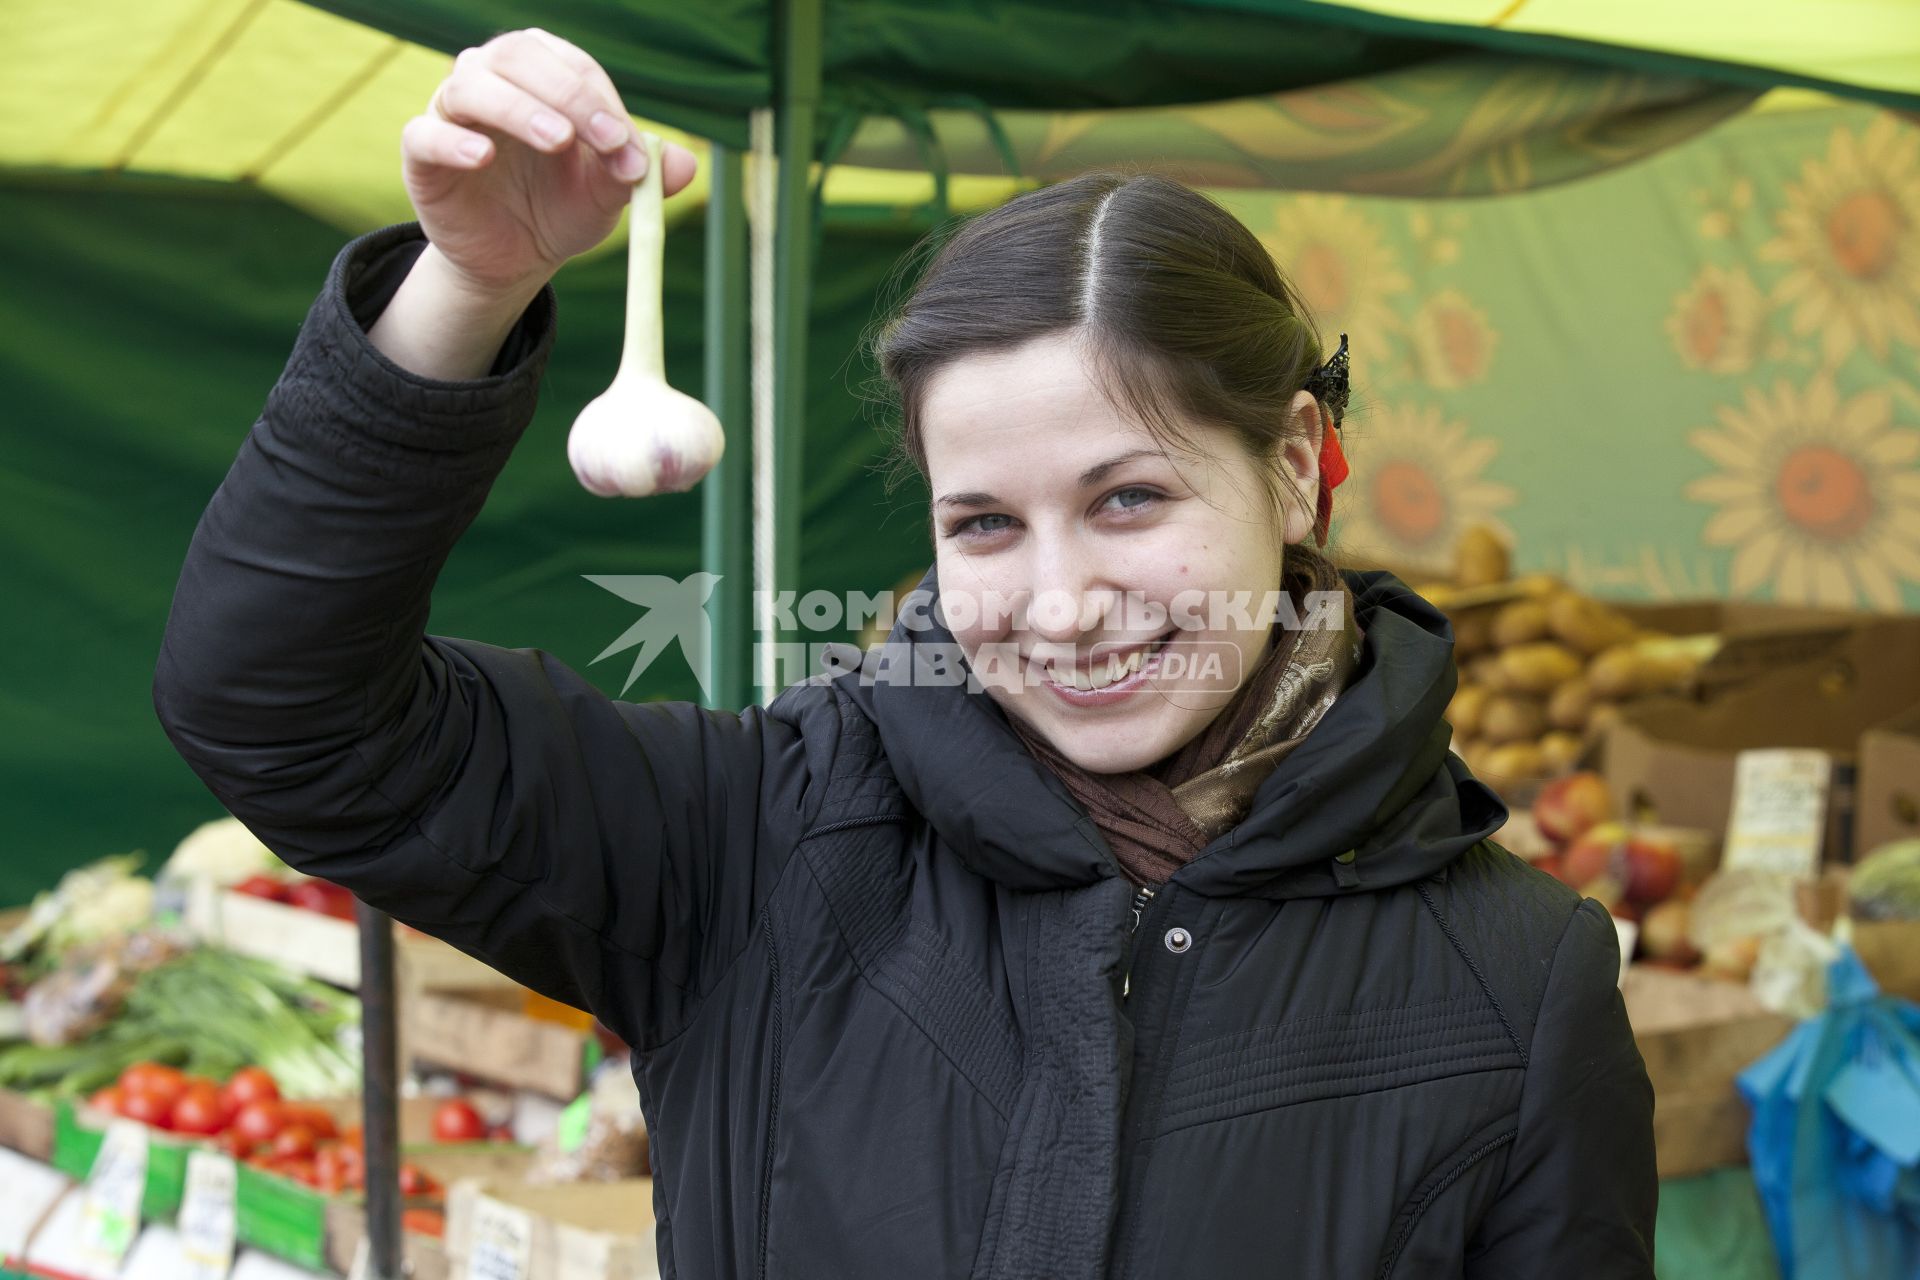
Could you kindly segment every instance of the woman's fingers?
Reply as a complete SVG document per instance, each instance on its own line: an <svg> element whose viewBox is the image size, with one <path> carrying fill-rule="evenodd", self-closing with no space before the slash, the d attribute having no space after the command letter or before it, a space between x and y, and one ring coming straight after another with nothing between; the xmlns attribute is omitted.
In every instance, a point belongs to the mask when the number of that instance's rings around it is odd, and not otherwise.
<svg viewBox="0 0 1920 1280"><path fill-rule="evenodd" d="M481 168L493 158L493 142L487 135L463 127L432 111L407 121L402 134L403 156L416 163L463 169Z"/></svg>

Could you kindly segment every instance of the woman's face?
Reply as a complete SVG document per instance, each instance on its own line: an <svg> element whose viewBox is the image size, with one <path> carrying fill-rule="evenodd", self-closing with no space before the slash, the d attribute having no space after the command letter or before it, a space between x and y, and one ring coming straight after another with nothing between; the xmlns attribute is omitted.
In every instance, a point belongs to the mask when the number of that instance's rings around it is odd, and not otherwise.
<svg viewBox="0 0 1920 1280"><path fill-rule="evenodd" d="M920 406L943 617L990 696L1084 769L1107 774L1149 766L1188 742L1223 708L1264 653L1271 629L1256 610L1280 580L1283 546L1306 537L1317 481L1317 439L1290 445L1276 461L1300 497L1280 523L1253 459L1224 429L1184 423L1201 456L1168 452L1108 403L1072 334L1034 340L1010 352L966 357L935 375ZM1304 424L1318 424L1315 402L1303 392L1293 406Z"/></svg>

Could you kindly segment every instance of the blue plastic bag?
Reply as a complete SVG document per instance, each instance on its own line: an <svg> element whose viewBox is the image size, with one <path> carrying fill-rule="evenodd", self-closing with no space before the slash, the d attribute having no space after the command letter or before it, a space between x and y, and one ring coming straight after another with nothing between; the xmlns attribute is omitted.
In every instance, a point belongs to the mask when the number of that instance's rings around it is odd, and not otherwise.
<svg viewBox="0 0 1920 1280"><path fill-rule="evenodd" d="M1780 1045L1741 1074L1737 1084L1754 1112L1748 1142L1754 1178L1771 1228L1783 1280L1920 1280L1920 1005L1882 995L1850 947L1844 947L1828 971L1828 1011L1801 1023Z"/></svg>

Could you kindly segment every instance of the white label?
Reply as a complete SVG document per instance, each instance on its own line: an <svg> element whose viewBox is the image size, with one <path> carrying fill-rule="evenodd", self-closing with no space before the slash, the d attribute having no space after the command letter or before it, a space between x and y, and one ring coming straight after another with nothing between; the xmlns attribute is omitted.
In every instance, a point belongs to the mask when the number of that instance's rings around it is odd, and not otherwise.
<svg viewBox="0 0 1920 1280"><path fill-rule="evenodd" d="M371 1271L370 1237L363 1234L357 1242L347 1274L347 1280L366 1280Z"/></svg>
<svg viewBox="0 0 1920 1280"><path fill-rule="evenodd" d="M534 1221L528 1212L483 1195L475 1198L472 1222L472 1240L468 1273L469 1280L525 1280L531 1269Z"/></svg>
<svg viewBox="0 0 1920 1280"><path fill-rule="evenodd" d="M0 1196L0 1259L25 1256L28 1240L70 1183L60 1171L0 1147L0 1185L7 1192Z"/></svg>
<svg viewBox="0 0 1920 1280"><path fill-rule="evenodd" d="M117 1119L110 1123L90 1173L82 1205L80 1236L82 1250L93 1260L116 1265L122 1260L139 1232L148 1161L148 1129L131 1120Z"/></svg>
<svg viewBox="0 0 1920 1280"><path fill-rule="evenodd" d="M1613 918L1618 940L1620 955L1620 967L1618 984L1623 984L1628 971L1640 927L1638 923L1615 916Z"/></svg>
<svg viewBox="0 0 1920 1280"><path fill-rule="evenodd" d="M1799 749L1755 749L1741 752L1737 758L1734 795L1722 866L1778 874L1810 879L1818 870L1832 770L1830 758L1821 751Z"/></svg>
<svg viewBox="0 0 1920 1280"><path fill-rule="evenodd" d="M223 1280L230 1272L234 1258L237 1226L236 1196L237 1171L233 1158L213 1151L194 1151L188 1155L184 1194L177 1224L188 1269L186 1280Z"/></svg>

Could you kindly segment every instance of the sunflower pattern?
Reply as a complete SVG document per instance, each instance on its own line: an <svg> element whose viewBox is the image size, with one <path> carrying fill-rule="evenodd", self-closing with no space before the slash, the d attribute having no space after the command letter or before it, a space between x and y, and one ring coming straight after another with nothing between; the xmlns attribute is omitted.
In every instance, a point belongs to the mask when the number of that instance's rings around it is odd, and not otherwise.
<svg viewBox="0 0 1920 1280"><path fill-rule="evenodd" d="M1881 113L1857 135L1844 127L1834 129L1825 157L1805 160L1800 182L1787 185L1785 206L1776 217L1777 236L1760 249L1763 261L1787 263L1790 269L1775 288L1775 298L1792 309L1792 330L1802 337L1818 331L1828 364L1837 366L1862 342L1878 358L1886 357L1892 340L1920 348L1920 133L1898 125L1890 114Z"/></svg>
<svg viewBox="0 0 1920 1280"><path fill-rule="evenodd" d="M1302 195L1275 203L1271 223L1260 238L1298 290L1323 337L1349 333L1355 348L1379 350L1398 325L1393 302L1411 286L1380 226L1355 203L1343 197Z"/></svg>
<svg viewBox="0 0 1920 1280"><path fill-rule="evenodd" d="M1920 438L1920 432L1894 425L1891 395L1878 389L1843 399L1830 377L1822 374L1800 389L1781 379L1769 392L1748 388L1741 406L1721 408L1718 429L1695 429L1688 441L1721 469L1687 485L1687 497L1717 507L1702 536L1707 545L1732 548L1731 590L1740 595L1768 585L1776 599L1787 603L1848 607L1863 599L1886 611L1901 608L1902 583L1920 583Z"/></svg>
<svg viewBox="0 0 1920 1280"><path fill-rule="evenodd" d="M1488 373L1498 337L1485 313L1457 289L1445 289L1424 300L1412 318L1409 334L1416 368L1427 385L1447 391L1482 381Z"/></svg>
<svg viewBox="0 0 1920 1280"><path fill-rule="evenodd" d="M1343 550L1387 563L1410 565L1448 563L1458 533L1475 524L1487 525L1506 538L1514 537L1498 515L1517 500L1514 489L1486 478L1486 472L1499 453L1499 442L1489 437L1473 437L1463 422L1450 421L1438 407L1398 404L1375 406L1350 429L1344 444L1353 464L1353 497L1342 490L1340 537Z"/></svg>
<svg viewBox="0 0 1920 1280"><path fill-rule="evenodd" d="M1677 298L1665 326L1677 352L1689 368L1721 374L1741 374L1753 365L1766 313L1765 299L1747 272L1740 268L1727 269L1710 265L1702 269L1690 288Z"/></svg>

